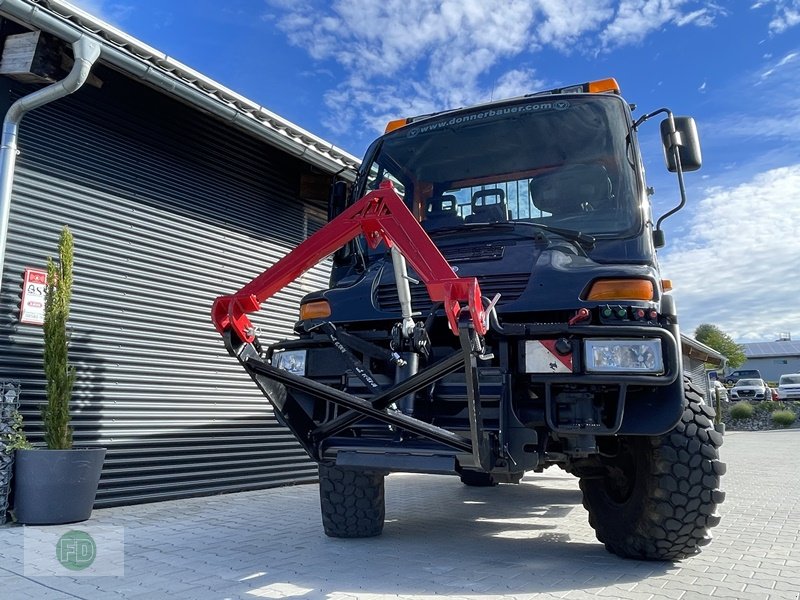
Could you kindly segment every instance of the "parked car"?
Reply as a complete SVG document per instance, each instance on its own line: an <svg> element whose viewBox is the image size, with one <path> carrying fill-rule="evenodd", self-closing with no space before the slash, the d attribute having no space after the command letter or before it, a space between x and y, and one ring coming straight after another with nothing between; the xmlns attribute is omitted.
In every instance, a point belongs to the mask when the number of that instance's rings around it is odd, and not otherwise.
<svg viewBox="0 0 800 600"><path fill-rule="evenodd" d="M710 387L711 397L711 402L712 404L716 402L716 397L717 391L719 389L720 401L725 402L729 400L727 388L723 385L721 381L717 380L713 380Z"/></svg>
<svg viewBox="0 0 800 600"><path fill-rule="evenodd" d="M736 383L741 379L745 378L752 379L761 379L761 375L758 370L752 369L754 370L740 370L734 371L724 377L724 383L728 385L732 385Z"/></svg>
<svg viewBox="0 0 800 600"><path fill-rule="evenodd" d="M785 374L780 376L778 384L777 393L779 400L800 400L800 374L797 373L793 374Z"/></svg>
<svg viewBox="0 0 800 600"><path fill-rule="evenodd" d="M762 400L772 401L772 395L770 389L763 379L739 379L736 383L730 390L730 396L731 400Z"/></svg>

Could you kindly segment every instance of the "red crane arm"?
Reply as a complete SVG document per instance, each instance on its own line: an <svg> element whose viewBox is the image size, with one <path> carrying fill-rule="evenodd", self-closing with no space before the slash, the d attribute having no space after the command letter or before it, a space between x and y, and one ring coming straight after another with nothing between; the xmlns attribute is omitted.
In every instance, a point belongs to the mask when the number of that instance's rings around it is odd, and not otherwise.
<svg viewBox="0 0 800 600"><path fill-rule="evenodd" d="M458 319L463 305L468 307L476 332L486 334L485 318L478 281L473 277L457 277L439 250L395 191L390 182L384 182L379 189L367 194L234 294L221 296L214 301L212 309L212 320L219 333L231 328L244 341L253 342L252 325L247 315L260 309L261 304L346 243L362 233L371 247L375 248L383 241L389 247L396 246L426 285L431 300L442 303L452 331L458 335Z"/></svg>

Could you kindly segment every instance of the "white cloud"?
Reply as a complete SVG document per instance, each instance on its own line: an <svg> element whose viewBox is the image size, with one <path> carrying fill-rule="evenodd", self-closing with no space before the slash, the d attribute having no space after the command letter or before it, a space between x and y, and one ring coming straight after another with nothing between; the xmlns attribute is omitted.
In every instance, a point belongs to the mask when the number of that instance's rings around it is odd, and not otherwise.
<svg viewBox="0 0 800 600"><path fill-rule="evenodd" d="M765 70L761 75L760 78L762 81L770 77L782 68L790 64L794 61L800 56L800 52L795 52L789 53L782 58L774 65Z"/></svg>
<svg viewBox="0 0 800 600"><path fill-rule="evenodd" d="M794 2L792 7L782 7L779 12L770 23L770 32L773 33L779 34L796 25L800 24L800 3Z"/></svg>
<svg viewBox="0 0 800 600"><path fill-rule="evenodd" d="M613 20L606 26L602 36L604 43L607 47L616 47L640 42L649 34L671 23L679 26L692 25L706 27L713 25L718 16L723 16L728 13L721 7L711 3L698 10L686 12L684 6L694 4L683 0L621 0Z"/></svg>
<svg viewBox="0 0 800 600"><path fill-rule="evenodd" d="M536 45L541 46L551 46L562 51L568 52L574 47L579 44L586 32L599 30L603 24L614 16L613 2L609 0L575 0L568 2L561 0L539 0L536 4L540 18L535 24L535 28L531 32Z"/></svg>
<svg viewBox="0 0 800 600"><path fill-rule="evenodd" d="M368 128L361 137L370 137L382 130L388 115L392 118L414 114L416 109L428 112L528 93L546 86L528 60L534 60L536 51L550 47L564 53L576 51L590 53L640 41L650 32L667 24L707 26L723 10L708 2L698 9L698 0L446 0L335 0L329 4L318 0L267 0L272 12L264 17L275 22L293 45L304 48L315 61L336 63L346 73L338 86L325 94L325 103L331 114L325 123L335 132Z"/></svg>
<svg viewBox="0 0 800 600"><path fill-rule="evenodd" d="M797 80L800 75L800 52L792 51L777 59L770 58L763 68L754 72L743 72L735 81L715 86L717 113L702 122L703 137L731 148L732 144L748 146L773 142L781 143L791 155L791 162L797 156L796 141L800 136L800 99L796 92ZM767 154L763 146L756 156L749 152L741 153L742 158L749 154L748 163L753 164ZM786 158L776 164L787 164Z"/></svg>
<svg viewBox="0 0 800 600"><path fill-rule="evenodd" d="M773 8L773 16L769 24L769 33L775 35L783 33L790 28L800 24L800 0L764 0L754 3L750 8L754 10L764 8L770 6Z"/></svg>
<svg viewBox="0 0 800 600"><path fill-rule="evenodd" d="M800 264L800 163L762 173L749 181L734 187L709 189L694 211L693 224L687 233L669 240L661 260L664 275L673 281L683 331L691 334L700 323L714 323L738 341L772 341L779 332L800 330L800 305L795 301Z"/></svg>

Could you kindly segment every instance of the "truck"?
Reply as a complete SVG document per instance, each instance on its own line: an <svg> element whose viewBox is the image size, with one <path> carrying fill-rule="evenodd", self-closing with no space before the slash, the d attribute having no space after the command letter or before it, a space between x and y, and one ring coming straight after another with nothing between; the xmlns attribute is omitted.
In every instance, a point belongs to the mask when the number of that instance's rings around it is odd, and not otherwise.
<svg viewBox="0 0 800 600"><path fill-rule="evenodd" d="M724 429L682 367L677 309L669 281L662 277L656 251L666 244L661 222L686 204L684 173L699 169L702 159L695 121L662 108L636 118L614 79L605 79L484 104L393 121L368 149L353 184L333 182L327 224L238 291L215 299L211 318L226 347L274 407L275 414L319 466L321 517L327 536L355 538L380 535L385 520L384 481L393 472L451 474L469 487L514 484L556 466L577 477L590 525L609 552L633 559L674 560L692 556L710 541L710 529L719 523L720 479L726 468L719 455ZM294 338L263 345L250 317L276 292L327 257L331 260L330 286L302 298ZM637 134L646 121L663 114L659 131L668 170L677 174L681 203L654 220Z"/></svg>

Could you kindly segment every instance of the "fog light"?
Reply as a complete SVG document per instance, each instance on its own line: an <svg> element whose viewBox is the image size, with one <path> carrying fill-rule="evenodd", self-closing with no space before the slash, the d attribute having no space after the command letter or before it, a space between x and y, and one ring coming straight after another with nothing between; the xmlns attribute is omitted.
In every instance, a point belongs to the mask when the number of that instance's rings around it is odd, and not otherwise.
<svg viewBox="0 0 800 600"><path fill-rule="evenodd" d="M271 361L273 366L295 375L301 376L305 376L306 360L306 350L282 350L273 353Z"/></svg>
<svg viewBox="0 0 800 600"><path fill-rule="evenodd" d="M628 340L596 339L586 339L584 343L584 353L587 372L613 372L646 373L660 374L664 372L661 344L658 339Z"/></svg>

